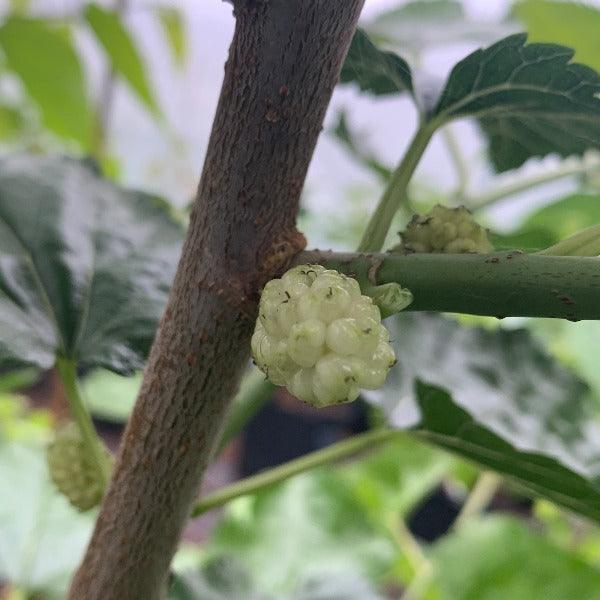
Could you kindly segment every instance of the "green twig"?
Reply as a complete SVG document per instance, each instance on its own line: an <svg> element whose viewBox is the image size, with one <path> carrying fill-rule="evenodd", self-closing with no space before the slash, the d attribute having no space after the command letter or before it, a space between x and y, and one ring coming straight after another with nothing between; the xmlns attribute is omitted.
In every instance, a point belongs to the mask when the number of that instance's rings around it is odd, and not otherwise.
<svg viewBox="0 0 600 600"><path fill-rule="evenodd" d="M483 209L509 197L538 186L552 182L569 176L582 175L600 170L600 158L592 157L588 157L581 159L570 158L564 161L555 168L544 172L521 178L515 181L497 186L479 195L465 193L459 198L463 203L473 210Z"/></svg>
<svg viewBox="0 0 600 600"><path fill-rule="evenodd" d="M448 153L452 160L458 179L458 183L456 191L454 192L457 197L462 198L465 194L468 187L469 178L468 173L469 169L461 150L460 145L452 128L452 125L448 124L441 131Z"/></svg>
<svg viewBox="0 0 600 600"><path fill-rule="evenodd" d="M98 437L90 416L84 403L81 394L78 383L76 369L76 362L70 358L58 357L56 363L56 368L64 387L65 393L69 403L71 413L74 420L77 425L83 439L84 444L90 455L96 463L99 472L105 485L108 481L110 476L110 464L106 459L105 453L102 441Z"/></svg>
<svg viewBox="0 0 600 600"><path fill-rule="evenodd" d="M273 394L275 389L275 385L265 378L264 374L254 369L244 380L228 414L220 439L215 449L215 454L218 455L233 438L238 435L246 423L260 410Z"/></svg>
<svg viewBox="0 0 600 600"><path fill-rule="evenodd" d="M380 251L384 243L393 219L400 206L405 200L407 187L414 172L434 132L434 128L428 125L420 127L413 138L399 165L392 174L390 181L381 199L366 228L358 248L358 252L375 252Z"/></svg>
<svg viewBox="0 0 600 600"><path fill-rule="evenodd" d="M410 583L402 596L402 600L417 600L422 598L428 587L430 581L434 572L433 565L426 556L418 541L413 535L402 518L394 518L392 522L389 526L390 531L398 548L410 564L414 574Z"/></svg>
<svg viewBox="0 0 600 600"><path fill-rule="evenodd" d="M487 507L494 497L503 479L497 474L490 471L484 471L477 480L461 510L453 523L453 529L458 530L462 528L472 518L480 514Z"/></svg>
<svg viewBox="0 0 600 600"><path fill-rule="evenodd" d="M425 597L426 594L433 579L434 573L433 565L429 564L417 572L407 588L405 590L400 600L420 600Z"/></svg>
<svg viewBox="0 0 600 600"><path fill-rule="evenodd" d="M378 429L363 434L357 435L274 468L236 482L202 498L192 511L192 516L196 517L212 509L223 505L236 498L254 493L286 480L305 471L346 458L365 450L370 449L390 440L396 436L403 435L401 431L389 429Z"/></svg>
<svg viewBox="0 0 600 600"><path fill-rule="evenodd" d="M406 255L386 253L369 255L336 253L315 251L302 253L296 258L297 264L318 263L355 277L362 286L396 282L412 292L413 301L404 311L419 311L450 312L500 317L517 316L561 318L573 320L600 320L600 258L534 255L517 252L501 252L487 255L469 254L420 254Z"/></svg>

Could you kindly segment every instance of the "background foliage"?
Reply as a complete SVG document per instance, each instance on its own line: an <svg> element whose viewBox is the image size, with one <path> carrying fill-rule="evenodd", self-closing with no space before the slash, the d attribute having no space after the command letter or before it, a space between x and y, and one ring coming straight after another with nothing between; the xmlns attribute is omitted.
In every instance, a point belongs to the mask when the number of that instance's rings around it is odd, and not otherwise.
<svg viewBox="0 0 600 600"><path fill-rule="evenodd" d="M598 324L403 314L389 321L399 361L385 388L365 395L372 427L386 423L399 430L396 439L358 461L315 470L228 504L203 543L185 543L176 557L171 592L172 600L292 599L296 600L414 598L465 600L472 598L600 598L600 478ZM90 533L95 513L79 514L51 487L42 455L60 414L32 402L31 385L49 372L58 356L77 362L88 407L97 418L117 425L125 421L136 393L143 364L171 282L185 226L185 202L194 190L179 188L176 202L131 190L135 159L118 150L123 132L113 126L119 98L129 101L173 151L160 169L177 171L180 150L169 105L134 14L141 10L160 38L160 59L171 73L194 69L189 14L170 6L74 3L71 13L46 14L42 3L12 2L0 26L0 369L0 593L11 599L61 598ZM351 188L335 177L335 200L323 204L321 195L330 193L317 172L308 180L301 223L315 246L355 247L366 218L400 155L360 129L360 108L364 101L388 134L400 121L436 132L431 151L447 155L454 183L418 171L409 188L410 203L396 217L400 228L414 210L424 210L438 202L469 205L492 228L496 248L538 250L600 220L600 144L599 9L591 5L541 0L518 0L499 21L477 19L456 0L405 1L364 21L353 42L316 162L330 151L364 182ZM502 476L483 505L437 540L427 543L411 534L411 519L440 488L460 506L476 484L479 469L493 469ZM232 416L232 436L259 407L245 407L242 393ZM487 174L483 184L469 159L468 137L478 136L477 155ZM428 55L441 51L458 54L447 70L433 68ZM492 508L508 507L504 514L480 514L493 496ZM198 156L187 156L197 171Z"/></svg>

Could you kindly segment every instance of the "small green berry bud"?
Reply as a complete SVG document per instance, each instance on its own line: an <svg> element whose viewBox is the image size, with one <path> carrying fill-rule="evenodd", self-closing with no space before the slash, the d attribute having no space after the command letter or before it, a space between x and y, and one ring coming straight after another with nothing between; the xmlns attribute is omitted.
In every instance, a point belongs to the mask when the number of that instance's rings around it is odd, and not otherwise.
<svg viewBox="0 0 600 600"><path fill-rule="evenodd" d="M451 208L437 205L426 215L415 215L404 232L400 234L402 242L392 250L407 253L487 253L493 250L487 230L479 225L474 219L471 213L465 207Z"/></svg>
<svg viewBox="0 0 600 600"><path fill-rule="evenodd" d="M105 481L99 466L85 445L78 428L74 423L70 423L56 432L54 440L47 447L46 456L50 477L57 488L63 495L67 497L70 503L81 511L86 511L98 505L103 497ZM106 451L105 458L108 465L111 461L110 454Z"/></svg>

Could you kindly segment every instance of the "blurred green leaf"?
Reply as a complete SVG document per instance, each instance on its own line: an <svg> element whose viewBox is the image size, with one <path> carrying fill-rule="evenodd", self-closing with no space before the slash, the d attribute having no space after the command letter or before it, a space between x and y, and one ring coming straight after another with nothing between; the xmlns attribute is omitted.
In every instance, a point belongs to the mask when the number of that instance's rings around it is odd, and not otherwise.
<svg viewBox="0 0 600 600"><path fill-rule="evenodd" d="M46 369L53 366L57 353L72 358L85 367L102 366L119 373L129 373L142 367L165 303L178 258L183 235L182 227L172 218L165 202L147 194L126 190L103 178L88 164L65 158L19 155L0 160L0 339L0 364L18 361Z"/></svg>
<svg viewBox="0 0 600 600"><path fill-rule="evenodd" d="M0 444L7 441L30 442L37 442L46 441L52 425L52 419L50 413L44 410L32 410L28 408L26 397L0 392Z"/></svg>
<svg viewBox="0 0 600 600"><path fill-rule="evenodd" d="M350 131L346 113L341 110L338 115L338 119L333 131L334 136L340 141L352 157L380 178L386 181L391 177L392 170L383 164L371 153L364 148L357 138L354 132Z"/></svg>
<svg viewBox="0 0 600 600"><path fill-rule="evenodd" d="M371 598L359 578L377 582L391 573L399 556L393 533L399 519L409 514L417 503L441 481L455 461L446 454L409 439L402 439L387 444L377 451L348 464L331 469L322 469L301 475L250 497L241 498L228 505L225 516L204 548L212 556L231 555L253 574L258 585L279 599L290 593L292 598L353 598L350 585L340 587L350 572L355 575L355 588L365 595L356 594L356 598Z"/></svg>
<svg viewBox="0 0 600 600"><path fill-rule="evenodd" d="M252 367L245 374L242 380L238 391L229 408L221 434L220 440L215 449L216 453L222 451L231 440L238 436L245 426L263 407L273 396L275 392L275 387L257 367Z"/></svg>
<svg viewBox="0 0 600 600"><path fill-rule="evenodd" d="M559 507L545 500L537 500L534 505L534 515L536 520L542 523L545 539L560 548L580 558L589 564L596 567L600 564L600 528L595 524L585 520L570 512L563 510Z"/></svg>
<svg viewBox="0 0 600 600"><path fill-rule="evenodd" d="M409 51L418 57L420 54L437 46L470 41L481 43L486 43L512 32L515 28L509 23L488 22L471 20L465 15L462 3L456 0L413 0L399 6L395 6L378 14L376 18L366 24L365 28L370 37L378 43L382 43Z"/></svg>
<svg viewBox="0 0 600 600"><path fill-rule="evenodd" d="M512 249L539 250L555 244L561 240L587 227L600 223L600 194L575 194L559 200L532 213L516 231L506 235L494 234L492 238L494 245L497 249Z"/></svg>
<svg viewBox="0 0 600 600"><path fill-rule="evenodd" d="M156 102L146 71L146 66L130 34L124 24L118 12L108 10L94 3L87 5L84 14L88 23L107 55L114 70L125 79L138 98L155 117L160 117L160 110Z"/></svg>
<svg viewBox="0 0 600 600"><path fill-rule="evenodd" d="M556 243L554 234L550 231L544 228L533 225L530 227L524 227L510 233L502 233L490 232L490 239L495 250L499 251L519 249L528 252L535 252L551 246Z"/></svg>
<svg viewBox="0 0 600 600"><path fill-rule="evenodd" d="M138 372L131 376L122 376L103 369L97 369L82 380L82 389L86 405L94 417L117 423L125 423L128 419L134 405L142 380L142 373Z"/></svg>
<svg viewBox="0 0 600 600"><path fill-rule="evenodd" d="M228 506L224 517L205 549L213 555L231 554L255 577L257 584L263 589L276 594L276 598L295 589L308 579L351 573L363 577L376 579L388 570L396 555L396 547L380 525L372 523L353 491L334 470L320 470L298 476L282 484L251 497L240 498Z"/></svg>
<svg viewBox="0 0 600 600"><path fill-rule="evenodd" d="M384 522L388 516L394 521L401 516L408 516L415 506L440 483L456 462L450 455L436 450L414 440L403 438L387 444L380 450L358 461L338 470L338 474L347 484L356 498L375 522Z"/></svg>
<svg viewBox="0 0 600 600"><path fill-rule="evenodd" d="M372 585L367 580L352 573L346 573L329 576L323 576L312 579L302 584L299 588L293 595L291 600L385 600L383 596L376 592Z"/></svg>
<svg viewBox="0 0 600 600"><path fill-rule="evenodd" d="M570 466L563 456L555 457L547 453L526 451L521 448L527 444L507 441L510 437L496 432L491 426L487 426L471 412L467 412L454 402L451 396L443 389L420 383L415 386L421 418L414 430L416 436L439 446L512 479L525 491L534 496L541 496L596 521L600 521L600 491L597 481L597 474L581 474L576 470L580 465ZM575 444L579 442L578 451L584 445L593 455L582 457L593 463L598 463L598 450L589 443L598 439L598 431L593 431L588 440L568 440Z"/></svg>
<svg viewBox="0 0 600 600"><path fill-rule="evenodd" d="M19 77L27 93L40 110L43 123L47 128L60 137L78 142L82 148L87 149L90 143L93 120L93 112L89 99L84 74L77 53L66 32L44 21L11 16L0 28L0 47L4 53L7 67Z"/></svg>
<svg viewBox="0 0 600 600"><path fill-rule="evenodd" d="M340 83L347 83L352 82L358 84L361 90L370 92L377 95L395 93L406 91L412 91L413 87L411 70L406 61L393 53L379 50L362 30L358 29L354 35L340 75Z"/></svg>
<svg viewBox="0 0 600 600"><path fill-rule="evenodd" d="M103 369L97 369L85 376L82 381L83 394L87 406L94 417L117 423L125 423L131 413L142 382L142 373L138 372L131 376L122 376ZM269 400L273 393L274 387L257 368L252 368L247 372L242 381L238 392L233 400L223 428L222 438L218 446L220 450L233 438L238 435L249 419Z"/></svg>
<svg viewBox="0 0 600 600"><path fill-rule="evenodd" d="M20 15L26 13L29 9L31 4L31 0L9 0L10 8L11 13Z"/></svg>
<svg viewBox="0 0 600 600"><path fill-rule="evenodd" d="M24 123L23 117L20 111L11 106L5 105L0 105L0 139L10 141L19 136L23 129Z"/></svg>
<svg viewBox="0 0 600 600"><path fill-rule="evenodd" d="M521 600L564 600L568 599L593 600L599 597L600 581L600 572L576 557L558 548L513 519L502 517L495 517L472 522L459 532L448 537L436 545L431 554L434 565L435 580L439 590L439 600L496 600L500 599Z"/></svg>
<svg viewBox="0 0 600 600"><path fill-rule="evenodd" d="M322 577L309 580L303 583L293 593L272 595L258 590L250 573L237 561L230 556L223 556L211 560L200 569L175 575L171 585L169 600L384 600L367 581L351 573L342 575Z"/></svg>
<svg viewBox="0 0 600 600"><path fill-rule="evenodd" d="M33 368L26 368L18 370L0 374L0 393L13 392L32 385L37 380L39 373L37 369Z"/></svg>
<svg viewBox="0 0 600 600"><path fill-rule="evenodd" d="M40 592L46 600L63 600L66 596L66 589L75 568L80 560L92 530L94 518L94 513L79 513L69 505L68 501L55 491L48 477L43 447L12 443L0 445L0 539L0 580L7 581L32 593Z"/></svg>
<svg viewBox="0 0 600 600"><path fill-rule="evenodd" d="M183 18L181 12L175 8L171 7L158 7L158 17L169 45L173 59L178 66L182 66L185 62L187 54L187 43Z"/></svg>
<svg viewBox="0 0 600 600"><path fill-rule="evenodd" d="M544 340L553 353L572 369L589 384L596 404L596 411L600 413L600 370L598 369L597 350L600 346L600 321L585 321L574 323L564 321L546 320L537 320L531 324L535 331L542 336Z"/></svg>
<svg viewBox="0 0 600 600"><path fill-rule="evenodd" d="M600 29L600 10L596 7L580 2L574 2L538 0L520 0L513 8L513 15L524 23L532 41L559 43L575 49L574 59L591 67L600 72L600 37L598 33Z"/></svg>
<svg viewBox="0 0 600 600"><path fill-rule="evenodd" d="M464 326L438 315L412 315L407 313L390 320L388 324L398 360L383 389L364 393L365 398L383 408L393 426L413 429L417 436L512 478L531 493L541 495L596 520L600 519L600 426L592 419L593 407L586 400L587 388L581 381L550 358L526 330L490 330Z"/></svg>
<svg viewBox="0 0 600 600"><path fill-rule="evenodd" d="M257 590L250 574L246 569L233 558L226 556L221 556L206 563L201 569L178 574L173 577L170 588L169 600L242 600L274 600L272 596L261 593Z"/></svg>

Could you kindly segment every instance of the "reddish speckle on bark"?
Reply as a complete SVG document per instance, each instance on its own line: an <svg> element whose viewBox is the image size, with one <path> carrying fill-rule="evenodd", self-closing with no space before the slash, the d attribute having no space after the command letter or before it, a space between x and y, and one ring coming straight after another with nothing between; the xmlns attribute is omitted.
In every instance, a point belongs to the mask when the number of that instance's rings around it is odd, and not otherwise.
<svg viewBox="0 0 600 600"><path fill-rule="evenodd" d="M377 285L377 277L379 269L383 263L383 260L375 260L369 268L367 273L369 282L374 285Z"/></svg>
<svg viewBox="0 0 600 600"><path fill-rule="evenodd" d="M197 362L197 358L195 354L191 353L187 356L187 358L186 359L189 366L193 366Z"/></svg>
<svg viewBox="0 0 600 600"><path fill-rule="evenodd" d="M268 122L275 123L279 121L280 117L279 113L276 109L272 108L269 108L265 114L265 118Z"/></svg>
<svg viewBox="0 0 600 600"><path fill-rule="evenodd" d="M279 89L279 95L283 97L286 97L289 93L289 89L287 85L285 84L283 84Z"/></svg>

